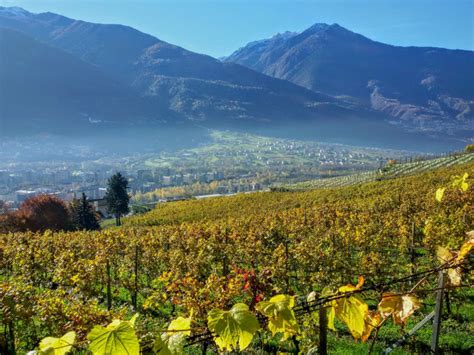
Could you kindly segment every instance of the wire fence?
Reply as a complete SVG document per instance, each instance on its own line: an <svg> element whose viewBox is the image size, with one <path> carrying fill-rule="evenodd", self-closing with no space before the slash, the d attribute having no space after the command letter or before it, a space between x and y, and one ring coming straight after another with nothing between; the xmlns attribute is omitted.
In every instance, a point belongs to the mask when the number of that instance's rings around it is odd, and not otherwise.
<svg viewBox="0 0 474 355"><path fill-rule="evenodd" d="M463 263L453 264L454 258L437 267L418 272L399 278L390 279L376 284L364 286L349 292L341 292L321 297L308 301L307 296L298 296L296 299L296 305L293 309L296 319L300 320L304 317L313 313L330 307L331 302L339 300L343 298L347 298L353 295L365 293L369 291L375 291L383 294L391 287L397 285L410 282L416 284L407 292L392 293L390 294L400 296L412 294L418 294L439 293L448 290L470 287L472 285L446 286L444 281L435 288L423 289L417 289L429 276L436 275L443 275L449 269L454 269L463 268ZM204 332L192 335L188 339L185 348L199 344L205 349L214 342L213 340L216 335L208 330ZM388 347L384 353L389 353L395 348L404 344L407 338L413 334L435 316L435 311L432 311L424 320L418 324L409 332L396 342ZM268 318L258 313L257 317L262 327L266 326L268 322ZM320 328L320 341L321 339L321 333L326 333L328 330ZM439 330L436 339L432 343L432 348L434 342L438 343ZM375 334L371 347L371 351L377 336ZM440 309L440 300L437 300L436 307ZM326 354L325 350L320 348L319 353ZM438 318L438 324L442 320ZM435 325L439 328L440 324Z"/></svg>

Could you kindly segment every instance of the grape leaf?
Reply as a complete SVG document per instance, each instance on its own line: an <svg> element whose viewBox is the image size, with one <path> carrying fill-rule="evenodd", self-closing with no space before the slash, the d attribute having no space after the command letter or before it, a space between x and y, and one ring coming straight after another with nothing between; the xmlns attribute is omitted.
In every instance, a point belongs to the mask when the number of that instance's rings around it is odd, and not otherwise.
<svg viewBox="0 0 474 355"><path fill-rule="evenodd" d="M326 307L328 326L328 328L334 331L336 331L334 324L335 316L335 308L337 305L336 301L332 301L322 305L322 307ZM325 287L322 291L321 293L321 297L326 297L333 296L335 295L334 291L330 288L329 287Z"/></svg>
<svg viewBox="0 0 474 355"><path fill-rule="evenodd" d="M106 327L99 326L95 326L87 336L87 337L91 342L88 349L94 354L99 355L132 355L139 354L139 342L131 323L128 321L115 320Z"/></svg>
<svg viewBox="0 0 474 355"><path fill-rule="evenodd" d="M450 268L446 270L446 273L448 277L448 281L450 285L457 286L461 285L461 268ZM447 249L443 247L439 246L437 248L437 255L438 259L441 264L444 264L451 261L455 258L455 254L451 252Z"/></svg>
<svg viewBox="0 0 474 355"><path fill-rule="evenodd" d="M239 302L233 306L230 311L225 311L218 309L213 309L208 315L208 326L211 331L217 334L215 341L220 349L225 349L229 350L236 349L238 344L240 351L241 351L248 347L252 340L254 335L260 327L259 323L255 315L250 312L248 306Z"/></svg>
<svg viewBox="0 0 474 355"><path fill-rule="evenodd" d="M39 346L40 350L39 354L50 355L64 355L70 351L74 343L76 338L76 334L73 330L64 335L60 338L49 337L45 338L41 341Z"/></svg>
<svg viewBox="0 0 474 355"><path fill-rule="evenodd" d="M442 187L444 188L438 188L436 192L435 197L438 202L441 202L443 198L446 188Z"/></svg>
<svg viewBox="0 0 474 355"><path fill-rule="evenodd" d="M161 355L170 355L172 354L166 343L164 342L162 338L158 336L155 340L153 348L153 352L156 354Z"/></svg>
<svg viewBox="0 0 474 355"><path fill-rule="evenodd" d="M382 317L386 318L391 315L395 324L404 325L406 321L414 312L414 311L420 307L420 302L415 296L409 295L399 295L391 293L386 293L382 295L382 299L379 304L378 308Z"/></svg>
<svg viewBox="0 0 474 355"><path fill-rule="evenodd" d="M257 310L269 319L269 324L268 326L273 335L277 333L283 333L283 339L287 339L289 337L298 333L299 329L294 313L292 309L294 306L294 299L292 296L284 295L278 295L273 297L268 301L259 302L256 306Z"/></svg>
<svg viewBox="0 0 474 355"><path fill-rule="evenodd" d="M128 321L132 327L133 328L135 328L136 319L137 319L139 315L137 312L136 314L132 316L132 318Z"/></svg>
<svg viewBox="0 0 474 355"><path fill-rule="evenodd" d="M368 338L373 327L369 324L367 324L368 321L372 321L369 317L368 305L357 295L348 295L330 302L331 307L328 310L328 328L334 330L335 330L334 323L334 319L337 318L346 324L355 339ZM364 276L359 276L357 285L348 284L339 288L338 292L343 294L353 292L361 289L365 281Z"/></svg>
<svg viewBox="0 0 474 355"><path fill-rule="evenodd" d="M474 247L474 231L472 231L467 233L467 234L470 238L468 241L461 246L457 259L457 261L462 261L471 251Z"/></svg>
<svg viewBox="0 0 474 355"><path fill-rule="evenodd" d="M175 355L183 353L183 348L186 337L190 335L191 333L190 329L191 325L191 317L187 318L179 317L172 321L168 327L169 332L165 332L159 337L155 341L154 347L154 351L158 354L163 355Z"/></svg>
<svg viewBox="0 0 474 355"><path fill-rule="evenodd" d="M365 281L364 277L363 276L359 276L358 279L358 284L354 286L354 285L349 284L345 286L343 286L338 289L340 293L350 292L358 290L362 287Z"/></svg>
<svg viewBox="0 0 474 355"><path fill-rule="evenodd" d="M371 333L373 329L379 325L381 321L381 315L379 312L375 311L368 311L370 312L366 315L365 322L365 326L364 331L360 339L364 342L369 338Z"/></svg>
<svg viewBox="0 0 474 355"><path fill-rule="evenodd" d="M466 192L468 190L469 186L467 182L469 175L468 173L464 173L464 175L462 176L455 176L453 179L452 187L458 187L462 192Z"/></svg>
<svg viewBox="0 0 474 355"><path fill-rule="evenodd" d="M365 320L368 313L368 305L356 295L355 295L337 300L337 307L335 307L335 313L336 317L345 323L349 329L352 335L356 339L361 338L364 333L365 329Z"/></svg>
<svg viewBox="0 0 474 355"><path fill-rule="evenodd" d="M335 316L335 308L337 305L335 301L331 304L333 305L327 309L328 328L334 331L336 331L335 324L334 326Z"/></svg>

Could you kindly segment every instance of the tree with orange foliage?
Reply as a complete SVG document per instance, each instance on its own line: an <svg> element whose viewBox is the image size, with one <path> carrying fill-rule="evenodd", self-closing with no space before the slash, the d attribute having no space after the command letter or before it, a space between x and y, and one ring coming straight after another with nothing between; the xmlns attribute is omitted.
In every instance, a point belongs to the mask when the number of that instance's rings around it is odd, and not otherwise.
<svg viewBox="0 0 474 355"><path fill-rule="evenodd" d="M71 221L68 209L64 202L55 196L47 195L38 195L27 200L21 205L19 210L16 213L20 229L25 230L29 230L34 232L47 230L47 229L55 231L60 230L67 230L71 228Z"/></svg>

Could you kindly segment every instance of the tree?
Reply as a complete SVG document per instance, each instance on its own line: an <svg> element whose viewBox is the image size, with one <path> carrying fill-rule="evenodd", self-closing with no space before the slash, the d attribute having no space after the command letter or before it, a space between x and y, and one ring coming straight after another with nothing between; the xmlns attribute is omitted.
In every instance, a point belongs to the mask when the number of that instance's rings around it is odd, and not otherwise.
<svg viewBox="0 0 474 355"><path fill-rule="evenodd" d="M108 212L114 215L116 220L116 224L118 227L121 223L121 217L129 212L129 202L130 198L127 191L128 186L128 182L126 178L122 176L120 172L119 172L114 175L108 180L108 185L105 197L107 204L107 208Z"/></svg>
<svg viewBox="0 0 474 355"><path fill-rule="evenodd" d="M19 210L15 213L19 229L24 230L29 230L34 232L47 230L47 229L55 231L62 230L67 230L71 228L71 224L69 212L64 202L55 196L47 195L38 195L27 200L20 206Z"/></svg>
<svg viewBox="0 0 474 355"><path fill-rule="evenodd" d="M83 193L81 199L74 199L70 205L71 218L74 229L81 230L100 230L99 220L98 216L93 207L91 203L87 200L87 196Z"/></svg>
<svg viewBox="0 0 474 355"><path fill-rule="evenodd" d="M465 150L465 152L470 153L474 153L474 144L468 144L470 145L466 145Z"/></svg>

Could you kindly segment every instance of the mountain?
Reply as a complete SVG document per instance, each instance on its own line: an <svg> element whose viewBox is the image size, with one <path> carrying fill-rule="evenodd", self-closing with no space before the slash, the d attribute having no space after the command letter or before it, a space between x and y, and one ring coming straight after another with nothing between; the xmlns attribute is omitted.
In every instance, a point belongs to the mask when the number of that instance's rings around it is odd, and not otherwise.
<svg viewBox="0 0 474 355"><path fill-rule="evenodd" d="M389 115L391 122L413 131L459 135L473 138L474 129L474 52L463 50L451 50L438 48L400 47L373 41L359 34L350 31L336 24L317 24L298 34L278 35L270 39L250 43L227 57L225 61L241 64L258 71L274 77L287 80L311 90L351 100L366 107Z"/></svg>
<svg viewBox="0 0 474 355"><path fill-rule="evenodd" d="M92 65L145 98L166 105L168 109L191 121L209 124L213 126L266 125L272 122L286 122L291 119L306 120L326 119L330 116L341 116L350 113L354 116L367 114L363 112L355 112L348 104L329 96L316 93L286 81L276 79L233 63L224 63L211 57L191 52L126 26L98 24L75 20L51 13L34 14L18 8L0 8L0 27L16 30L70 54L85 63Z"/></svg>
<svg viewBox="0 0 474 355"><path fill-rule="evenodd" d="M345 143L409 148L430 147L435 141L425 135L408 134L406 129L389 123L385 113L379 112L351 97L336 97L332 92L322 93L313 88L274 77L240 64L216 59L206 55L198 54L123 25L96 24L72 19L53 13L34 14L22 9L0 7L0 27L8 30L9 35L3 35L4 48L0 53L0 59L6 63L0 77L3 89L0 93L0 121L11 133L36 130L55 131L59 127L72 130L71 121L86 129L98 124L108 128L93 130L97 132L110 131L110 126L125 125L129 127L184 124L208 128L231 129L288 137L316 139ZM270 40L253 44L265 51L267 47L279 46L299 38L302 34L284 33ZM42 49L43 55L31 56L29 46ZM154 129L146 132L153 141ZM10 86L19 85L15 90L6 90ZM15 40L22 44L16 48ZM450 141L449 145L461 143Z"/></svg>
<svg viewBox="0 0 474 355"><path fill-rule="evenodd" d="M19 133L24 134L41 132L46 126L49 132L59 133L106 125L129 124L128 117L135 117L134 122L146 121L153 122L164 118L156 114L156 106L102 72L95 66L84 62L61 50L35 40L17 31L0 28L0 134Z"/></svg>

